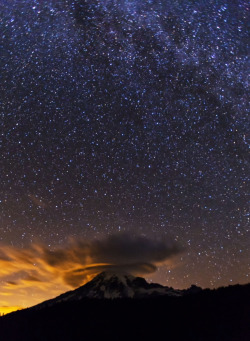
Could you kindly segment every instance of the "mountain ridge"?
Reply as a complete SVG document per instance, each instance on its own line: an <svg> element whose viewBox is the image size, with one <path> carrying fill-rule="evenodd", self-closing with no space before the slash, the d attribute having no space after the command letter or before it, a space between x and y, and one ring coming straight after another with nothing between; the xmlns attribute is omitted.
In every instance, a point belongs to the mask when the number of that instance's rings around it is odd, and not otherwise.
<svg viewBox="0 0 250 341"><path fill-rule="evenodd" d="M159 283L148 283L143 277L136 277L128 273L118 272L106 271L100 273L91 280L78 288L64 293L52 299L39 303L31 308L41 308L51 306L60 302L75 301L86 298L97 299L102 299L143 298L160 296L164 295L177 297L186 294L189 289L185 290L180 290L158 284ZM196 287L198 292L203 289Z"/></svg>
<svg viewBox="0 0 250 341"><path fill-rule="evenodd" d="M248 341L250 333L249 317L250 313L250 284L224 287L216 289L204 289L197 292L184 292L182 296L158 295L139 298L107 299L88 298L65 300L52 301L52 305L37 306L8 314L0 318L1 340L30 341L62 341L95 340L122 340L127 341L132 339L139 340L160 340L164 335L168 340L183 341ZM74 290L66 294L72 296ZM94 285L90 281L88 286ZM101 280L99 276L96 281Z"/></svg>

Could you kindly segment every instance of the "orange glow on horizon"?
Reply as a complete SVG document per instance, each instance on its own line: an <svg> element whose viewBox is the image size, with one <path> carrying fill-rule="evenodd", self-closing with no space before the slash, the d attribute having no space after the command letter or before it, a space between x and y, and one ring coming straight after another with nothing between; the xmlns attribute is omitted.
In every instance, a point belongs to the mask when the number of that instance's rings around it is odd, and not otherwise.
<svg viewBox="0 0 250 341"><path fill-rule="evenodd" d="M23 308L24 307L16 306L0 306L0 317L1 315L5 315L7 314L18 310L22 310Z"/></svg>

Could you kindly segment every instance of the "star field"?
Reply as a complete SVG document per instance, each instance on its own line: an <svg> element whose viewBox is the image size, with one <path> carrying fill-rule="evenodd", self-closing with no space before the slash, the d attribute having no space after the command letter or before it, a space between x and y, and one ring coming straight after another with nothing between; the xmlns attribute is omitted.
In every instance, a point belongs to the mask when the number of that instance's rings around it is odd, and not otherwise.
<svg viewBox="0 0 250 341"><path fill-rule="evenodd" d="M249 21L247 1L194 1L84 0L8 1L0 0L1 60L1 118L0 163L1 199L0 242L17 247L24 247L38 240L52 248L56 245L64 245L69 237L90 239L122 232L141 234L153 238L167 235L186 249L178 258L173 269L163 265L150 279L179 288L194 284L208 287L249 282L249 209L247 191L249 171L247 134L249 130L248 63L248 40L247 25Z"/></svg>

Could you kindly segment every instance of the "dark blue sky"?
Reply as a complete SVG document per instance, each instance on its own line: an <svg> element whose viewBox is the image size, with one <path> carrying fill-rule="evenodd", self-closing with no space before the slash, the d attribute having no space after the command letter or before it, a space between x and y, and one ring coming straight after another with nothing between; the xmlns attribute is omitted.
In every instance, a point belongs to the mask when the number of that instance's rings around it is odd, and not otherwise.
<svg viewBox="0 0 250 341"><path fill-rule="evenodd" d="M247 5L246 1L167 1L140 1L90 0L44 1L0 0L1 29L1 108L0 167L1 212L0 239L2 243L16 247L25 247L37 240L52 248L59 243L62 247L69 237L92 239L124 231L133 234L143 234L152 239L166 236L184 246L185 252L178 258L175 269L161 267L155 278L166 285L185 287L193 283L204 286L216 286L249 281L249 207L247 203L247 188L249 171L247 133L249 126L247 119L248 100Z"/></svg>

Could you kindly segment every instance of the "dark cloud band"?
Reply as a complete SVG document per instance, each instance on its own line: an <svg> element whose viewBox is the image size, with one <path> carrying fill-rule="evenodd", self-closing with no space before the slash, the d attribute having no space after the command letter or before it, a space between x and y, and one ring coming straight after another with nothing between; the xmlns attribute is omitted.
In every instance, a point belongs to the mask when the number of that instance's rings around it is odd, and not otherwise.
<svg viewBox="0 0 250 341"><path fill-rule="evenodd" d="M64 247L57 248L52 251L46 247L41 245L34 245L30 248L20 249L6 248L0 255L0 257L6 266L13 264L19 265L19 273L25 271L25 275L19 276L19 280L15 280L16 283L20 282L41 283L46 283L55 279L59 280L65 285L75 287L82 285L99 273L105 271L123 272L130 273L134 275L142 275L156 271L158 265L164 262L181 251L179 246L166 240L154 240L141 236L133 236L126 234L117 234L98 240L89 241L83 240L74 240ZM16 272L14 278L18 277L17 266L13 266ZM34 263L37 264L34 270ZM6 271L11 275L11 271ZM21 270L19 264L23 267Z"/></svg>

